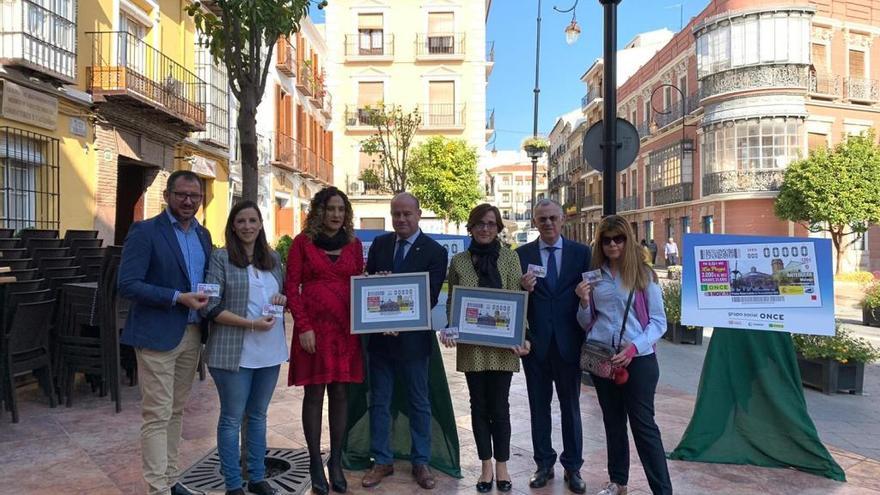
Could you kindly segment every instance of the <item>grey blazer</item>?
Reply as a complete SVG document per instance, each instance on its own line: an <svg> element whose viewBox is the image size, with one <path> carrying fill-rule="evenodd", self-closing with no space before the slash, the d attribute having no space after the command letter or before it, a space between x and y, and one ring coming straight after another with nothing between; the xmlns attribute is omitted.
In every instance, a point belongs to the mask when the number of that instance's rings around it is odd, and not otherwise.
<svg viewBox="0 0 880 495"><path fill-rule="evenodd" d="M214 250L211 256L208 270L205 276L205 283L218 284L220 288L220 297L211 297L206 307L201 310L202 316L215 315L224 309L242 317L247 317L247 310L249 286L249 278L246 268L239 268L229 262L227 250L223 248ZM210 367L234 371L238 371L245 332L249 330L239 327L222 325L212 321L206 346L206 364ZM277 263L271 272L278 282L279 293L284 294L283 270L279 255L274 250L270 252Z"/></svg>

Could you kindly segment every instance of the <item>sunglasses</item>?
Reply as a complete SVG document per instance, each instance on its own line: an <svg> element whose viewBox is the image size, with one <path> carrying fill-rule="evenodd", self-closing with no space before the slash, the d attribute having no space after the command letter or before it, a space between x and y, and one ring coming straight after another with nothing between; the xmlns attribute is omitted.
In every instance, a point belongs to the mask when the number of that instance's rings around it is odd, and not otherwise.
<svg viewBox="0 0 880 495"><path fill-rule="evenodd" d="M617 245L623 244L626 240L626 235L622 234L611 237L602 236L601 241L603 246L609 246L613 242Z"/></svg>

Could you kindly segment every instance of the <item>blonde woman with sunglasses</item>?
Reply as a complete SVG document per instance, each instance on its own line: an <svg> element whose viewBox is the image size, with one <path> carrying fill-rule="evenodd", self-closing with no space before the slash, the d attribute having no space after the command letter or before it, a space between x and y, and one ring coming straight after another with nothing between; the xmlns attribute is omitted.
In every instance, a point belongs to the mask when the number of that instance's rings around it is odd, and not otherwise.
<svg viewBox="0 0 880 495"><path fill-rule="evenodd" d="M659 376L659 369L654 350L655 344L666 331L666 320L660 288L655 273L647 263L627 221L620 216L612 215L603 219L597 230L593 248L592 268L601 270L601 279L591 284L582 281L575 289L580 301L577 318L580 324L587 332L587 339L611 346L617 351L611 363L626 368L628 379L611 380L592 375L602 413L605 430L610 481L597 495L626 495L630 460L627 424L629 420L637 451L653 494L672 495L672 489L659 428L654 419L654 398Z"/></svg>

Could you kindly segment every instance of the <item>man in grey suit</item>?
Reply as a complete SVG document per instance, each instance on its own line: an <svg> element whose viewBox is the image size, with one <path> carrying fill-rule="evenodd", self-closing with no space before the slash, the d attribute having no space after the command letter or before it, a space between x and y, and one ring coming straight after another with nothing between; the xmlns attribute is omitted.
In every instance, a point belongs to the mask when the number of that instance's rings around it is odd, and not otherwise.
<svg viewBox="0 0 880 495"><path fill-rule="evenodd" d="M559 400L564 449L559 459L565 470L565 481L572 492L582 494L587 489L579 471L583 463L582 450L582 429L579 404L581 370L579 366L579 356L584 334L577 322L578 297L574 289L582 280L582 273L590 269L591 256L590 247L562 238L560 229L565 219L561 206L552 199L540 199L533 210L533 223L539 230L540 238L517 249L524 275L521 281L522 288L530 292L528 307L528 336L533 351L523 359L530 408L532 441L537 470L530 480L530 488L541 488L554 476L554 467L557 457L551 441L551 403L554 385ZM540 279L529 267L542 266L546 273Z"/></svg>

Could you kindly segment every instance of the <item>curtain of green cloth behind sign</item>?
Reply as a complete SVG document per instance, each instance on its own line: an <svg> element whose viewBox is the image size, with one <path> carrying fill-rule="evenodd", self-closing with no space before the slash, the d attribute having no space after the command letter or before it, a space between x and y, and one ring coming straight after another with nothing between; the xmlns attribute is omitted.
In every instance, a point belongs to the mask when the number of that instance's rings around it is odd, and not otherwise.
<svg viewBox="0 0 880 495"><path fill-rule="evenodd" d="M705 357L694 413L679 445L670 455L671 459L713 463L746 464L768 467L787 467L844 482L845 474L821 442L807 410L792 340L789 333L716 328Z"/></svg>
<svg viewBox="0 0 880 495"><path fill-rule="evenodd" d="M429 393L432 411L431 433L432 437L430 465L436 469L456 478L461 478L459 451L459 443L453 409L444 367L438 343L435 338L429 365ZM348 417L347 430L343 448L343 464L347 469L362 470L371 467L369 419L369 377L361 384L350 384L348 390ZM411 442L409 423L407 414L408 406L406 389L400 380L396 379L391 408L392 425L391 432L391 444L394 457L398 459L409 459ZM367 349L367 338L362 338L362 348ZM368 369L368 353L365 352L365 365Z"/></svg>

